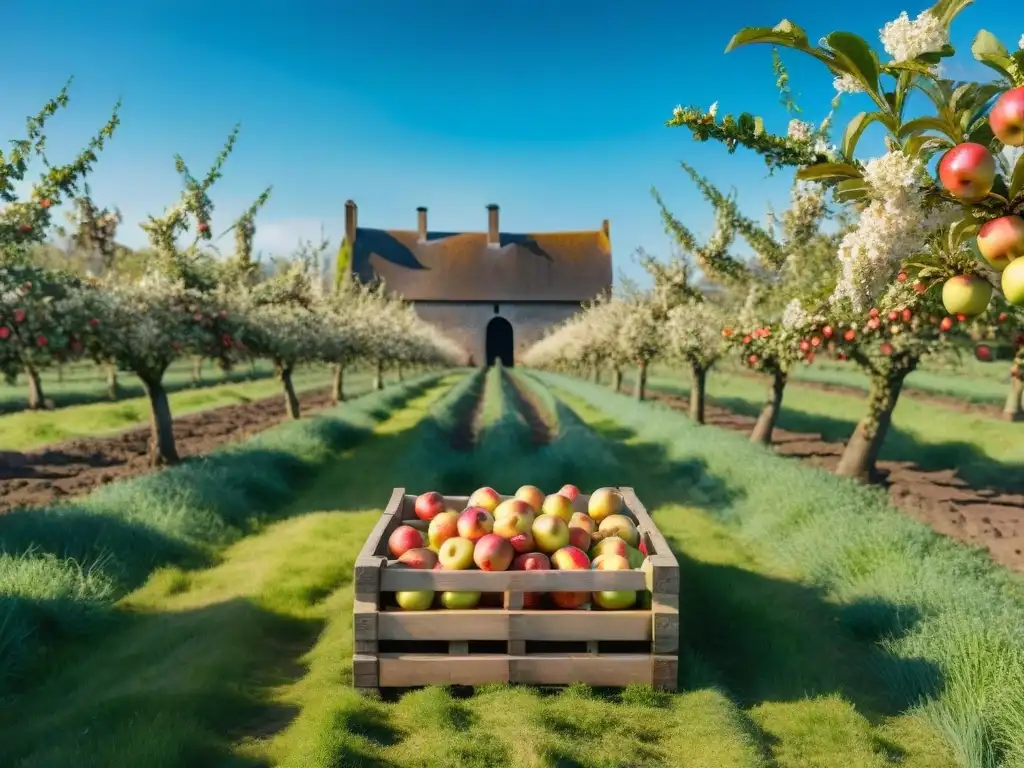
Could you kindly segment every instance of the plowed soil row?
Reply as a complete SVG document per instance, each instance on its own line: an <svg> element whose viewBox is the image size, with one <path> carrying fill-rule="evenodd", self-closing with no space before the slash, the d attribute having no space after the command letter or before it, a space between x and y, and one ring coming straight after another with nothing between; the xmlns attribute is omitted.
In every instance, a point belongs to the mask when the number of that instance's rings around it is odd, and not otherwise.
<svg viewBox="0 0 1024 768"><path fill-rule="evenodd" d="M0 513L22 506L41 506L72 496L82 495L101 485L152 471L147 459L150 429L146 426L105 437L82 439L54 445L42 450L29 452L0 452ZM275 396L242 404L226 406L180 417L173 422L178 454L183 458L199 456L227 443L237 442L277 424L285 418L283 397ZM330 406L330 390L318 389L298 394L303 414Z"/></svg>
<svg viewBox="0 0 1024 768"><path fill-rule="evenodd" d="M555 435L552 423L544 418L544 410L532 393L522 387L515 377L504 371L503 375L508 379L514 393L516 407L531 428L531 440L536 445L543 445L549 443ZM553 415L546 414L550 420Z"/></svg>
<svg viewBox="0 0 1024 768"><path fill-rule="evenodd" d="M1004 492L988 488L971 488L954 470L926 471L912 462L880 461L877 467L884 478L881 484L888 489L893 505L912 517L933 527L937 532L987 549L993 560L1015 571L1024 571L1024 494ZM846 443L828 441L818 434L798 433L776 428L774 432L774 449L778 454L803 460L812 465L834 470ZM749 433L755 422L754 418L734 413L720 406L709 404L706 409L706 421L710 425ZM687 399L656 390L649 390L649 396L676 409L687 410Z"/></svg>

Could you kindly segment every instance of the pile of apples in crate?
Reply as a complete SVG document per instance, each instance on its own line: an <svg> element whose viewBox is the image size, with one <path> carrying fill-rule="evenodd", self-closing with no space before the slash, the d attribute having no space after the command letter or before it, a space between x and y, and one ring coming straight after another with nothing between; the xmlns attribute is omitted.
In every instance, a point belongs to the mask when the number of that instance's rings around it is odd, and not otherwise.
<svg viewBox="0 0 1024 768"><path fill-rule="evenodd" d="M589 498L587 512L575 511L573 503L580 493L576 486L566 485L555 494L546 495L536 486L522 486L512 499L503 500L492 487L480 488L470 496L464 511L448 510L443 496L435 491L418 495L414 508L417 518L428 523L426 537L413 525L400 525L388 539L389 552L403 565L421 569L501 571L510 570L630 570L640 568L647 552L633 519L626 514L623 496L613 488L599 488ZM558 609L577 609L588 604L607 611L631 608L647 594L630 591L526 593L522 607L529 609L543 608L547 602ZM428 610L437 602L447 609L471 609L481 603L481 592L443 591L437 599L433 591L396 592L396 603L404 610Z"/></svg>

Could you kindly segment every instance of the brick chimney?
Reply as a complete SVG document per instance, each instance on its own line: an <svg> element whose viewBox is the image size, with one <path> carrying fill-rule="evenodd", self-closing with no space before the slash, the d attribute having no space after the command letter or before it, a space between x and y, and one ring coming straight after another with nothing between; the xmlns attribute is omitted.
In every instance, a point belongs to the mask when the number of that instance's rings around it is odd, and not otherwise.
<svg viewBox="0 0 1024 768"><path fill-rule="evenodd" d="M606 237L610 239L610 223L608 219L604 219L602 222L602 230Z"/></svg>
<svg viewBox="0 0 1024 768"><path fill-rule="evenodd" d="M350 247L355 243L357 224L357 207L353 200L348 200L345 204L345 238Z"/></svg>
<svg viewBox="0 0 1024 768"><path fill-rule="evenodd" d="M418 233L419 241L422 242L426 241L427 235L427 208L422 206L417 208L418 220Z"/></svg>
<svg viewBox="0 0 1024 768"><path fill-rule="evenodd" d="M500 246L499 206L496 204L487 204L488 216L488 238L487 243L489 248L499 248Z"/></svg>

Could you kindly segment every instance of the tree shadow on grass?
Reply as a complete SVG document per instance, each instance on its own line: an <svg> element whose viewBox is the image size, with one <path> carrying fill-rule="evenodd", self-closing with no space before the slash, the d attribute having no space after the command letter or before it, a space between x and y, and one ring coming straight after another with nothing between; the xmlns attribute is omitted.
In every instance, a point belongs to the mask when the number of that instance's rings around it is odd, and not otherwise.
<svg viewBox="0 0 1024 768"><path fill-rule="evenodd" d="M113 610L111 618L118 626L105 642L68 650L58 666L48 667L32 689L19 697L18 705L0 711L0 764L13 765L42 758L47 766L85 768L92 766L203 765L261 766L270 764L238 757L231 747L243 737L269 738L287 726L298 713L298 707L278 705L262 698L262 692L294 682L306 672L300 659L315 643L324 622L281 616L248 599L235 599L195 609L157 612Z"/></svg>
<svg viewBox="0 0 1024 768"><path fill-rule="evenodd" d="M976 445L962 441L926 442L892 425L882 448L880 460L910 462L925 471L953 470L972 487L978 489L989 489L1010 493L1024 493L1024 478L1015 462L1002 462L979 449ZM860 414L847 418L808 413L786 405L784 401L777 427L791 432L820 437L824 442L845 444L856 428ZM764 404L737 397L718 397L710 398L712 403L739 415L757 418ZM651 390L681 397L688 396L688 387L662 385ZM799 403L799 390L787 392L788 404Z"/></svg>
<svg viewBox="0 0 1024 768"><path fill-rule="evenodd" d="M669 520L661 527L680 564L680 685L685 689L721 687L742 705L787 701L838 693L864 714L891 715L906 711L924 696L935 696L944 684L939 667L921 658L898 658L884 649L881 641L900 637L910 632L922 616L917 608L871 598L840 604L829 599L825 591L814 586L761 573L743 565L719 561L723 555L710 552L710 560L701 559L700 542L674 539ZM730 488L699 460L673 461L660 444L637 442L635 433L618 425L602 424L599 435L612 441L623 465L635 473L627 482L650 511L671 504L700 508L721 515L738 498L739 490ZM666 513L654 514L657 523Z"/></svg>

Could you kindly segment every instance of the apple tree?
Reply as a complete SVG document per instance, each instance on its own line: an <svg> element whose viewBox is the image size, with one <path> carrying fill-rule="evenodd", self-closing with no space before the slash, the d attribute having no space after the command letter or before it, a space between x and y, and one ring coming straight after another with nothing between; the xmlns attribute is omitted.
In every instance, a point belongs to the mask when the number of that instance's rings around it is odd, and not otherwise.
<svg viewBox="0 0 1024 768"><path fill-rule="evenodd" d="M45 400L38 371L56 360L63 361L77 355L70 343L72 319L55 312L54 306L75 290L78 281L70 275L42 268L32 263L30 256L31 248L44 242L53 227L53 211L75 193L98 159L98 155L119 125L119 104L115 106L109 120L73 159L62 165L53 164L46 152L46 128L48 121L70 103L66 85L57 96L47 102L39 113L27 119L25 137L13 141L9 153L0 152L0 316L0 367L6 379L13 380L21 371L27 375L29 386L28 408L42 408ZM25 200L20 199L14 185L25 180L34 161L42 162L44 169Z"/></svg>
<svg viewBox="0 0 1024 768"><path fill-rule="evenodd" d="M664 328L668 358L686 365L691 370L692 382L689 401L689 414L691 419L699 424L705 424L706 375L724 352L720 330L724 325L724 314L720 308L706 300L696 300L673 307L669 312L667 322Z"/></svg>
<svg viewBox="0 0 1024 768"><path fill-rule="evenodd" d="M872 319L871 310L931 317L939 301L947 324L985 312L995 289L1013 304L1024 304L1024 262L1017 263L1024 248L1024 166L1019 156L1012 165L1004 160L1003 147L1024 145L1019 106L1024 96L1024 51L1010 52L988 31L978 32L971 50L977 60L998 72L1002 79L993 83L957 82L941 76L938 65L956 52L949 43L949 23L969 3L963 0L942 0L912 21L905 13L885 26L880 35L888 61L856 34L834 31L813 46L802 28L785 19L773 28L747 28L734 35L727 50L758 42L797 50L823 63L833 76L837 92L859 96L871 105L850 121L837 148L798 137L767 134L763 121L748 114L719 120L698 110L678 108L668 125L688 127L698 140L719 139L732 151L741 144L763 155L770 167L797 167L797 179L818 181L832 190L837 200L854 204L857 222L844 235L837 248L837 286L830 299L831 312L859 325ZM869 476L904 378L915 365L913 358L930 353L935 338L926 330L924 340L870 368L872 383L869 410L841 462L840 474L856 477ZM874 123L885 130L885 154L865 161L855 155L863 131ZM929 113L911 119L907 114L913 93L924 95ZM937 181L931 177L927 164L940 152ZM907 284L919 286L919 292L905 290Z"/></svg>

